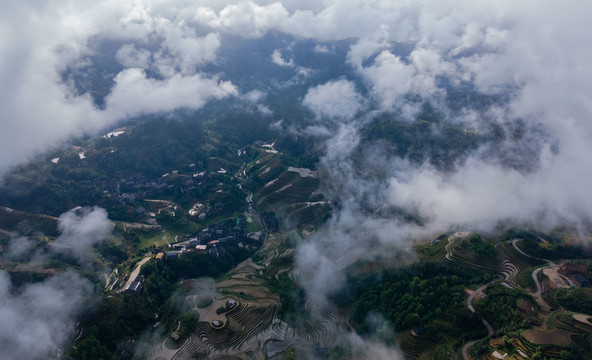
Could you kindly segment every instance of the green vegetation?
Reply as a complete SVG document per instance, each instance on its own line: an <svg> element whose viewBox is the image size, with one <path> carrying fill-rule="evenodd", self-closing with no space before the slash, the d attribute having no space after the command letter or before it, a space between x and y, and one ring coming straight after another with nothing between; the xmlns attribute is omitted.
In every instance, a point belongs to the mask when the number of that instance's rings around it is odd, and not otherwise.
<svg viewBox="0 0 592 360"><path fill-rule="evenodd" d="M117 265L120 274L129 272L142 253L175 241L176 236L190 234L222 220L233 218L247 211L246 193L238 185L253 192L254 207L272 232L281 222L299 230L316 230L331 216L332 206L319 189L324 186L315 173L322 151L320 139L299 134L276 134L268 127L272 119L253 114L229 100L217 106L206 106L202 111L176 114L166 119L151 117L126 128L126 132L118 137L84 140L85 160L72 147L55 150L60 162L54 165L45 159L15 168L0 185L0 204L16 208L12 212L0 210L0 229L11 230L30 227L52 237L58 235L56 218L35 214L40 213L56 216L75 206L101 206L107 209L110 219L116 220L112 238L94 248L97 266ZM351 276L345 289L331 296L362 336L374 333L373 325L366 321L369 313L378 313L404 335L403 350L411 357L428 354L435 359L449 359L465 341L486 336L486 330L479 317L466 309L466 289L491 281L495 273L506 275L509 282L533 288L532 269L544 262L523 256L507 243L496 244L477 235L455 241L450 247L450 261L445 261L448 239L444 234L438 241L416 247L421 263L384 271L362 270ZM249 245L250 251L228 247L225 256L216 258L197 252L183 254L181 258L162 262L148 261L141 270L146 279L140 292L106 293L89 301L93 311L82 318L83 335L65 355L65 359L131 359L135 352L132 342L159 323L157 330L167 334L178 324L180 338L187 338L196 328L200 315L181 304L185 294L178 284L180 280L204 276L223 277L233 266L252 255L255 262L263 262L267 254L256 254ZM418 163L429 163L441 170L450 170L471 151L484 144L500 141L505 135L497 130L474 131L444 123L435 109L426 103L415 122L402 121L392 114L382 114L364 124L354 162L363 163L363 146L382 142L390 154ZM523 290L493 284L486 290L487 296L477 304L478 310L504 338L504 348L511 348L510 342L518 338L509 336L536 323L536 302ZM291 324L296 324L307 318L306 293L289 271L294 260L283 246L296 246L287 239L285 243L268 251L276 254L261 276L282 302L277 315ZM546 237L547 243L531 232L515 231L508 234L509 238L520 238L519 247L532 256L550 259L582 257L581 251L566 245L562 238ZM561 289L543 294L569 310L592 314L592 289ZM421 225L419 217L391 206L372 212L376 217L395 218ZM48 274L15 270L10 275L15 286L44 280ZM293 107L276 113L275 117L300 122L307 114ZM328 359L351 358L352 350L338 345L325 352ZM548 321L557 328L574 329L568 317L551 316ZM480 341L470 349L477 358L492 350L487 341ZM54 269L74 265L70 259L55 257L45 266ZM259 232L263 228L253 215L243 224L247 232ZM212 296L198 296L197 307L204 308L213 303ZM206 219L188 211L198 202ZM381 179L387 173L376 169L365 176ZM533 352L532 359L545 356L547 349L543 346ZM574 358L577 349L570 348L571 356L563 347L560 358ZM588 339L574 337L574 343L589 349ZM307 87L301 86L291 91L301 98ZM295 357L294 348L281 355L287 360ZM46 253L50 252L45 239L37 248ZM263 147L263 142L274 142L275 152ZM257 299L251 295L238 293L241 299ZM269 94L271 101L279 102L277 95ZM98 284L97 276L85 274ZM289 167L303 168L302 173ZM368 171L360 165L360 173Z"/></svg>
<svg viewBox="0 0 592 360"><path fill-rule="evenodd" d="M517 284L524 288L526 288L535 289L536 285L532 276L533 268L528 269L520 270L516 276Z"/></svg>
<svg viewBox="0 0 592 360"><path fill-rule="evenodd" d="M449 262L428 262L410 265L399 269L378 272L349 280L348 293L337 295L333 298L346 298L340 302L342 306L351 309L350 314L357 331L363 334L368 334L374 331L373 325L367 321L367 314L378 313L392 324L398 331L413 328L415 333L401 336L402 349L408 357L427 356L436 359L449 359L465 341L485 336L487 332L479 317L469 311L465 303L465 289L491 280L491 275L482 271L468 269Z"/></svg>
<svg viewBox="0 0 592 360"><path fill-rule="evenodd" d="M277 278L271 277L268 281L269 288L275 293L279 295L281 303L282 304L278 314L282 319L291 324L297 323L307 316L307 311L304 306L305 302L305 292L294 280L289 277L287 273L282 273Z"/></svg>
<svg viewBox="0 0 592 360"><path fill-rule="evenodd" d="M576 288L574 289L560 289L556 290L555 298L560 305L571 311L577 312L581 312L587 314L592 314L592 288Z"/></svg>
<svg viewBox="0 0 592 360"><path fill-rule="evenodd" d="M500 284L494 284L488 287L485 299L477 304L484 318L488 320L494 328L498 334L505 334L528 328L537 323L536 312L529 310L533 307L538 308L538 306L532 297L523 290L514 288L509 288Z"/></svg>
<svg viewBox="0 0 592 360"><path fill-rule="evenodd" d="M572 246L565 245L558 239L552 239L552 237L548 243L542 243L538 237L529 233L526 233L522 240L517 243L517 245L521 250L530 255L538 258L555 260L560 259L572 259L581 258L582 254L582 250Z"/></svg>
<svg viewBox="0 0 592 360"><path fill-rule="evenodd" d="M385 271L367 278L350 280L353 292L352 316L362 333L369 330L364 324L364 319L369 312L378 312L392 322L396 328L402 330L416 326L437 331L440 326L435 320L444 316L445 312L452 311L455 305L464 303L464 288L471 284L478 284L491 280L491 275L468 270L454 265L442 263L420 263L395 271ZM460 317L457 313L452 315L453 319Z"/></svg>
<svg viewBox="0 0 592 360"><path fill-rule="evenodd" d="M439 262L443 260L446 254L446 245L448 242L447 237L444 237L434 244L430 243L422 245L416 247L415 250L419 256L422 262Z"/></svg>
<svg viewBox="0 0 592 360"><path fill-rule="evenodd" d="M199 320L199 313L194 310L190 310L183 314L180 319L180 328L178 332L181 339L182 338L186 338L192 334L196 328Z"/></svg>
<svg viewBox="0 0 592 360"><path fill-rule="evenodd" d="M175 119L170 118L148 117L125 128L125 133L115 137L87 140L84 145L84 160L79 157L80 148L67 147L56 151L52 156L59 157L59 163L48 165L49 160L45 159L19 166L5 176L0 187L0 204L24 211L42 213L56 216L76 206L90 206L99 205L107 209L111 219L130 221L135 221L138 196L120 202L118 196L125 193L178 201L183 206L188 206L192 201L218 197L215 201L224 201L225 207L230 208L235 204L244 205L243 194L231 185L231 176L242 164L237 155L237 149L271 135L269 128L270 119L258 117L247 111L237 109L231 111L223 107L206 107L200 112L177 114ZM184 186L194 172L203 171L207 173L218 171L222 167L227 170L227 174L217 174L210 183L199 186ZM229 197L212 190L221 179L227 186ZM164 181L166 188L156 188L152 182ZM249 120L249 127L239 126L238 130L232 126L244 123ZM160 178L165 173L171 174L168 178ZM290 152L289 145L283 151ZM178 175L172 174L174 170L179 171Z"/></svg>
<svg viewBox="0 0 592 360"><path fill-rule="evenodd" d="M482 257L495 257L497 253L495 247L492 243L484 241L481 236L477 234L471 237L467 242L463 242L463 245L468 243L469 248L479 256Z"/></svg>
<svg viewBox="0 0 592 360"><path fill-rule="evenodd" d="M212 301L214 300L212 295L198 295L196 301L196 306L199 308L205 308L214 302Z"/></svg>
<svg viewBox="0 0 592 360"><path fill-rule="evenodd" d="M535 267L545 264L544 261L525 256L519 252L510 244L503 242L498 245L498 247L509 260L518 268L518 272L516 275L516 280L517 284L524 288L535 289L535 284L532 277L532 273Z"/></svg>
<svg viewBox="0 0 592 360"><path fill-rule="evenodd" d="M289 171L291 163L285 163L290 159L283 155L270 153L256 148L251 148L247 150L255 154L245 169L248 180L244 185L253 192L253 200L260 209L264 211L280 213L284 221L299 228L305 227L308 225L319 226L329 218L330 208L319 190L320 182L315 174L307 174L303 176L296 171ZM310 166L305 169L313 171L315 166Z"/></svg>
<svg viewBox="0 0 592 360"><path fill-rule="evenodd" d="M263 230L259 222L256 218L252 217L249 217L246 219L247 223L245 227L245 231L248 233L258 232L259 231Z"/></svg>
<svg viewBox="0 0 592 360"><path fill-rule="evenodd" d="M174 243L176 234L169 231L148 230L146 231L139 231L139 240L140 240L138 248L141 249L152 247L160 247L169 243Z"/></svg>
<svg viewBox="0 0 592 360"><path fill-rule="evenodd" d="M487 338L476 342L473 346L470 347L469 351L472 357L478 359L478 358L482 358L484 354L490 353L494 351L492 347L489 344L489 339Z"/></svg>

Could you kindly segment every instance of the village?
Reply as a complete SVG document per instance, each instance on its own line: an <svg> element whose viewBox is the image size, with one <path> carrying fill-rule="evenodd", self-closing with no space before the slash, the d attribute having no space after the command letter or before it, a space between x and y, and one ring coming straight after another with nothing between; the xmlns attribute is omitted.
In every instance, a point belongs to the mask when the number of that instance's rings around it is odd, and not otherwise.
<svg viewBox="0 0 592 360"><path fill-rule="evenodd" d="M268 234L264 230L252 233L245 233L244 226L246 219L244 215L241 215L235 219L228 219L214 224L198 232L186 236L178 242L171 244L167 244L166 251L159 249L152 250L155 255L156 261L175 259L179 257L184 253L192 251L199 251L208 252L211 256L216 258L224 256L226 252L225 247L235 247L243 249L251 245L257 247L264 242Z"/></svg>

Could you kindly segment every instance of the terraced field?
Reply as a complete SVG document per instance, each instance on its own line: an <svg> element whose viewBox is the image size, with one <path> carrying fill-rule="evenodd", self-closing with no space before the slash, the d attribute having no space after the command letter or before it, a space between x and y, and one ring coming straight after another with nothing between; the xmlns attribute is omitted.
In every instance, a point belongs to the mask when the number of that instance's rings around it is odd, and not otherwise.
<svg viewBox="0 0 592 360"><path fill-rule="evenodd" d="M534 288L535 286L534 282L532 279L532 272L533 268L545 264L544 262L533 258L529 258L520 253L509 243L498 243L498 249L517 267L518 271L516 275L516 280L517 284L524 288Z"/></svg>
<svg viewBox="0 0 592 360"><path fill-rule="evenodd" d="M406 359L416 360L422 358L431 358L430 354L431 354L437 345L438 343L425 336L415 334L411 331L407 331L399 335L399 340L401 344L401 349L404 354Z"/></svg>
<svg viewBox="0 0 592 360"><path fill-rule="evenodd" d="M200 312L200 320L194 333L176 350L166 348L165 342L154 347L150 354L150 359L182 360L189 359L237 358L265 359L280 354L294 344L315 345L325 348L335 345L340 331L337 325L337 319L334 315L328 314L318 321L308 321L295 329L277 318L280 307L279 298L268 290L258 272L262 269L249 259L235 267L228 277L218 282L217 289L222 293L215 296L215 300L205 308L200 308L195 305L194 309ZM234 299L239 303L227 312L218 315L215 310L229 299ZM212 323L213 319L223 322L222 328L213 328ZM187 304L196 304L195 295L188 295Z"/></svg>
<svg viewBox="0 0 592 360"><path fill-rule="evenodd" d="M338 331L335 317L327 316L323 321L309 322L298 328L292 328L284 322L277 319L278 306L271 304L266 305L246 302L241 302L238 306L226 313L226 321L222 329L214 329L209 322L200 321L195 331L170 359L174 360L197 359L209 359L222 356L233 357L240 357L249 353L253 359L264 359L281 353L293 344L318 345L325 348L335 344ZM162 352L155 351L151 352L151 359L164 358Z"/></svg>
<svg viewBox="0 0 592 360"><path fill-rule="evenodd" d="M302 168L293 168L285 166L277 154L264 153L246 167L245 174L250 180L254 194L253 198L258 207L267 211L272 211L281 213L299 226L309 224L318 225L319 220L324 218L330 209L319 188L319 181L314 170Z"/></svg>
<svg viewBox="0 0 592 360"><path fill-rule="evenodd" d="M532 358L537 350L542 351L544 358L551 359L562 359L561 354L562 351L571 351L570 346L574 336L584 336L589 345L592 338L592 324L587 321L588 316L583 314L572 314L568 312L562 311L550 318L552 326L550 331L537 330L533 329L525 331L520 336L512 338L512 345L516 351L511 359L519 359L517 360ZM581 360L592 360L592 354L582 354ZM497 359L491 354L486 354L483 358L492 360Z"/></svg>
<svg viewBox="0 0 592 360"><path fill-rule="evenodd" d="M498 251L497 256L489 258L478 258L468 249L460 245L468 235L468 233L458 232L448 237L448 243L446 246L446 260L450 261L471 269L479 270L483 270L502 275L507 282L517 284L516 277L518 273L519 269L503 251Z"/></svg>
<svg viewBox="0 0 592 360"><path fill-rule="evenodd" d="M24 222L29 224L26 226L28 226L42 232L47 235L56 236L59 234L57 225L58 221L58 218L44 214L30 213L13 209L8 207L0 206L0 229L11 231L19 224Z"/></svg>
<svg viewBox="0 0 592 360"><path fill-rule="evenodd" d="M537 350L542 345L529 341L524 335L520 338L515 338L513 341L513 346L519 351L525 354L530 358L534 355ZM560 352L569 349L565 347L557 345L549 344L544 345L544 354L545 358L550 359L561 359ZM589 359L590 358L585 358L581 360Z"/></svg>

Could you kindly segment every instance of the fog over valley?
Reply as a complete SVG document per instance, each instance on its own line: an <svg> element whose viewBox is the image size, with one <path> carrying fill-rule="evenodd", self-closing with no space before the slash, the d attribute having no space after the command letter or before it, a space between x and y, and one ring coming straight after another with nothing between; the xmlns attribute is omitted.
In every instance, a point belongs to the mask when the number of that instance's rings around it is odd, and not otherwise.
<svg viewBox="0 0 592 360"><path fill-rule="evenodd" d="M27 1L0 4L0 324L0 359L451 359L512 358L582 359L590 346L592 295L586 284L592 270L589 242L592 212L592 80L589 2L521 1L288 1Z"/></svg>

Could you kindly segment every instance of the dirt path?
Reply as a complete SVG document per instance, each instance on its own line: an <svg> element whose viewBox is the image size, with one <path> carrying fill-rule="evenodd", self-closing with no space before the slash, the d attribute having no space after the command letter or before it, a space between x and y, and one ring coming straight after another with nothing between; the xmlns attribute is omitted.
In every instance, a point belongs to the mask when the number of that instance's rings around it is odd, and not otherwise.
<svg viewBox="0 0 592 360"><path fill-rule="evenodd" d="M135 279L139 274L141 268L145 263L151 259L150 255L149 257L146 257L139 262L138 263L133 271L130 275L125 285L122 289L118 290L118 292L121 292L128 288L129 286Z"/></svg>

